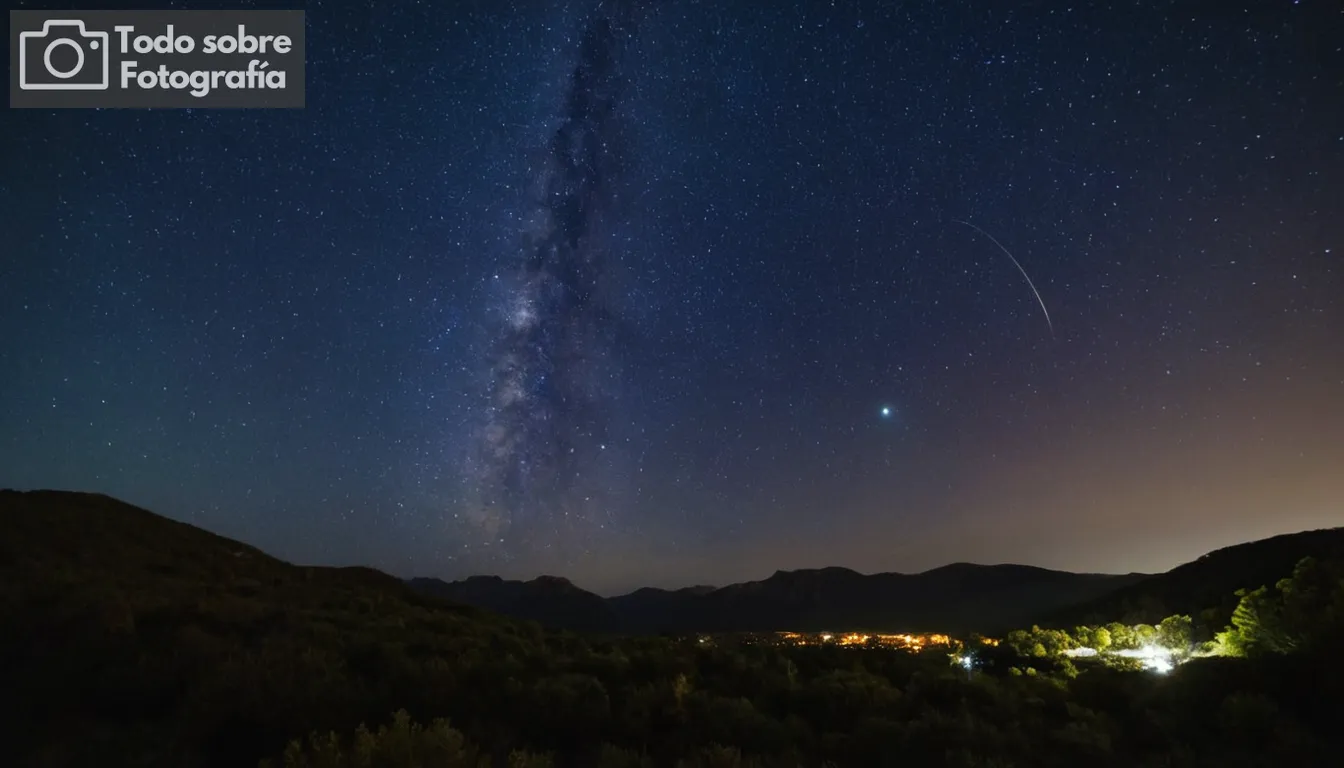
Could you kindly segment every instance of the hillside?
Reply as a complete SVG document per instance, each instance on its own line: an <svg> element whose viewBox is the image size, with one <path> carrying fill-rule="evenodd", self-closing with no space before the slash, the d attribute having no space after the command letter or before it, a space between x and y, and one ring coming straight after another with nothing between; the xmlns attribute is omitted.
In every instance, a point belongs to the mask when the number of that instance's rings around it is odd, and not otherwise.
<svg viewBox="0 0 1344 768"><path fill-rule="evenodd" d="M0 764L18 767L256 768L263 758L276 768L759 768L898 765L989 765L1184 765L1193 753L1213 764L1326 765L1338 754L1337 716L1315 702L1338 700L1344 684L1336 667L1310 655L1194 661L1163 678L1101 667L1081 674L1062 660L1015 656L1007 643L980 669L951 668L945 648L923 652L731 642L683 642L662 638L602 638L548 632L418 593L403 582L374 570L296 567L244 545L97 494L0 491L0 703ZM1039 591L1053 597L1078 577L1016 566L955 565L922 574L865 576L841 569L779 573L763 581L719 589L634 593L640 605L711 598L723 612L747 606L803 606L823 617L837 585L859 595L869 588L963 592L1001 583L977 605ZM549 594L559 603L598 605L563 579L525 583L522 594ZM499 580L477 578L470 587L487 595L502 594Z"/></svg>
<svg viewBox="0 0 1344 768"><path fill-rule="evenodd" d="M98 494L0 491L0 704L9 715L0 726L7 756L18 755L17 765L254 765L259 757L279 751L289 737L320 727L351 728L362 720L379 721L438 686L433 672L402 673L420 658L471 658L497 648L517 648L538 642L539 632L470 608L423 596L392 576L364 568L295 567L248 546ZM140 759L123 764L106 756L137 755Z"/></svg>
<svg viewBox="0 0 1344 768"><path fill-rule="evenodd" d="M1166 572L1121 588L1111 593L1045 617L1042 624L1065 627L1081 624L1116 621L1124 623L1155 623L1165 616L1183 614L1198 618L1207 610L1202 623L1211 628L1219 628L1227 623L1237 603L1235 591L1273 585L1288 574L1296 562L1307 555L1322 560L1344 560L1344 527L1287 534L1218 549Z"/></svg>
<svg viewBox="0 0 1344 768"><path fill-rule="evenodd" d="M635 633L861 629L918 632L997 632L1031 623L1035 618L1135 583L1142 575L1075 574L1019 565L988 566L959 563L917 574L885 573L866 575L844 568L780 571L765 580L736 584L717 589L698 587L672 591L647 588L606 600L553 577L524 582L481 577L455 582L419 578L411 584L426 593L558 627L578 630Z"/></svg>

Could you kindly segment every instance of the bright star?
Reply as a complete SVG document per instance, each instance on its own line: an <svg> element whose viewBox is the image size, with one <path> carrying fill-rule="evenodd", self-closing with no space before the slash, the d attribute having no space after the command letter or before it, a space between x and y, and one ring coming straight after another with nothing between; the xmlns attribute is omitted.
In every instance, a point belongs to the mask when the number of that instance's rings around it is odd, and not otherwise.
<svg viewBox="0 0 1344 768"><path fill-rule="evenodd" d="M883 406L880 411L882 418L890 418L892 414L892 409L888 406Z"/></svg>

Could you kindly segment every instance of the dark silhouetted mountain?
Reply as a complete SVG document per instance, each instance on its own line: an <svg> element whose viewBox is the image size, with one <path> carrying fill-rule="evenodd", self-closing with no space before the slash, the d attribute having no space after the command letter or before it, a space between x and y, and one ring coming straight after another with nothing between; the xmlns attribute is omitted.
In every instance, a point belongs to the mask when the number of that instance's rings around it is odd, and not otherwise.
<svg viewBox="0 0 1344 768"><path fill-rule="evenodd" d="M447 583L431 579L415 579L414 586L432 594L560 628L594 631L644 633L851 629L920 632L1000 632L1037 623L1060 626L1117 621L1155 623L1176 612L1196 616L1210 608L1202 623L1223 627L1236 604L1235 590L1272 584L1289 573L1300 557L1344 558L1343 528L1289 534L1221 549L1162 574L1076 574L1028 566L957 563L916 574L882 573L866 575L841 567L777 572L767 579L717 588L698 587L676 590L646 588L607 600L565 582L563 590L534 581L508 582L496 578Z"/></svg>
<svg viewBox="0 0 1344 768"><path fill-rule="evenodd" d="M1215 550L1193 561L1044 618L1040 623L1064 627L1102 622L1153 623L1173 614L1191 615L1208 627L1215 629L1225 626L1237 604L1236 590L1272 585L1289 575L1300 558L1309 556L1324 560L1344 559L1344 528L1331 528L1281 535Z"/></svg>
<svg viewBox="0 0 1344 768"><path fill-rule="evenodd" d="M118 609L133 610L141 599L165 608L179 601L194 606L190 611L203 611L216 598L227 601L245 598L276 606L317 595L330 607L354 600L428 608L492 623L498 618L466 603L430 598L398 578L368 567L298 566L271 556L256 548L101 494L73 492L0 490L0 597L16 600L50 595L54 607L86 587ZM0 600L0 608L13 608L19 603ZM575 589L562 579L555 582Z"/></svg>
<svg viewBox="0 0 1344 768"><path fill-rule="evenodd" d="M533 620L548 626L591 632L611 632L620 628L613 609L602 597L579 588L566 579L552 576L542 576L527 582L506 580L496 576L475 576L461 581L449 582L428 578L416 578L409 582L413 588L427 594L518 618Z"/></svg>
<svg viewBox="0 0 1344 768"><path fill-rule="evenodd" d="M410 765L407 755L434 756L436 765L878 765L905 731L873 723L911 711L956 724L905 762L940 765L949 745L984 743L964 764L1069 765L1085 762L1110 765L1113 752L1146 764L1182 764L1188 754L1211 755L1209 764L1320 766L1338 764L1335 702L1344 688L1330 657L1294 654L1260 659L1196 659L1164 679L1094 667L1075 685L1047 671L1031 686L998 683L993 668L950 677L944 654L867 653L858 672L848 651L780 646L752 649L657 638L614 639L560 634L423 594L400 580L370 569L293 566L246 545L93 493L0 493L0 719L3 765L202 768L267 765ZM655 627L671 617L729 629L792 627L954 629L958 621L1018 623L1012 614L1127 578L1083 576L1027 567L957 564L920 574L863 575L841 568L779 572L767 579L718 589L644 590L607 601L554 576L523 583L483 577L447 586L459 594L569 624L618 624L655 605L669 612L643 619ZM1115 701L1100 730L1074 729L1096 747L1079 752L1079 737L1042 756L1075 709ZM738 735L779 746L778 761L741 760L721 746ZM1259 759L1236 761L1248 748L1231 728L1288 734ZM1154 734L1152 722L1190 725ZM966 718L966 702L979 698L975 718ZM921 740L928 724L912 721ZM1289 542L1289 561L1303 550ZM1266 731L1261 711L1275 714ZM819 741L844 745L830 753Z"/></svg>
<svg viewBox="0 0 1344 768"><path fill-rule="evenodd" d="M566 629L640 633L856 629L919 632L1000 631L1030 623L1033 618L1097 597L1146 577L1138 574L1120 576L1070 573L1019 565L988 566L959 563L912 575L892 573L865 575L842 567L777 572L767 579L717 588L695 587L677 590L646 588L607 600L566 583L562 590L546 584L479 577L456 582L417 578L412 585L430 594Z"/></svg>
<svg viewBox="0 0 1344 768"><path fill-rule="evenodd" d="M424 691L442 699L469 701L477 697L447 695L430 677L449 660L456 662L484 649L538 647L544 636L535 627L419 593L398 578L367 568L304 567L286 563L254 548L96 493L0 491L0 705L5 765L188 766L206 768L257 764L260 757L278 754L292 738L337 719L352 727L372 713L390 713ZM457 711L458 719L479 711L475 701Z"/></svg>

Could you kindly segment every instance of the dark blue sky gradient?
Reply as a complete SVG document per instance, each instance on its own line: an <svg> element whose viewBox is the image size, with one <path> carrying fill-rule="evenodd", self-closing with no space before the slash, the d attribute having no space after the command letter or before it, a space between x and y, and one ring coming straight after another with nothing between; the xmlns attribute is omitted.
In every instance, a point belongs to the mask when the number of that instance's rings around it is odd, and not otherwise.
<svg viewBox="0 0 1344 768"><path fill-rule="evenodd" d="M605 404L617 460L601 476L623 501L578 557L482 561L480 534L462 523L466 461L487 400L490 350L509 300L508 274L524 250L529 190L558 119L590 3L393 3L309 3L307 108L300 111L4 111L0 142L0 486L99 490L302 562L369 564L402 575L560 572L597 591L735 581L807 565L914 571L957 560L1022 562L1078 570L1159 570L1231 542L1344 522L1344 17L1332 3L839 3L677 2L646 7L624 72L618 212L601 221L620 392ZM990 240L954 220L981 226L1021 261L1050 311L1055 338L1023 276Z"/></svg>

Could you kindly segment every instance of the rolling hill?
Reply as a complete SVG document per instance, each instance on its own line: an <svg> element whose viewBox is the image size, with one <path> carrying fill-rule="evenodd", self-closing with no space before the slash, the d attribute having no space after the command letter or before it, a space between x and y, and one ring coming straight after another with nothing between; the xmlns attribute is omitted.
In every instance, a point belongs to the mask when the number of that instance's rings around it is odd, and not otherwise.
<svg viewBox="0 0 1344 768"><path fill-rule="evenodd" d="M546 640L536 628L420 594L398 578L367 568L300 567L278 560L254 548L99 494L0 491L0 710L9 713L0 723L5 765L255 766L259 757L279 753L288 739L316 728L352 728L362 721L375 722L466 673L470 660L498 648L537 648ZM455 671L445 668L441 659L462 659Z"/></svg>
<svg viewBox="0 0 1344 768"><path fill-rule="evenodd" d="M1344 527L1286 534L1218 549L1190 562L1043 618L1041 624L1061 627L1116 621L1129 624L1154 623L1173 614L1191 615L1210 628L1220 628L1226 624L1237 604L1236 590L1272 585L1289 574L1300 559L1308 556L1323 560L1344 560Z"/></svg>

